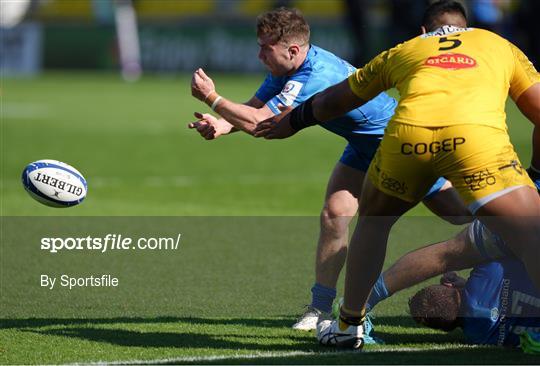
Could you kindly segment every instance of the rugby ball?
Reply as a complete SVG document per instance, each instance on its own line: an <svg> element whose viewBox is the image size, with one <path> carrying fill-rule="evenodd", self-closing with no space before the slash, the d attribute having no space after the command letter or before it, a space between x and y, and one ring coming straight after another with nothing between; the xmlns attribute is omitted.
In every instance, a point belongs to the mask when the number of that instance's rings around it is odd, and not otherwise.
<svg viewBox="0 0 540 366"><path fill-rule="evenodd" d="M87 185L86 181L80 172L71 166L62 162L54 160L40 160L27 165L22 174L22 183L27 192L37 201L48 206L55 207L68 207L76 205L82 202L86 196L87 192Z"/></svg>

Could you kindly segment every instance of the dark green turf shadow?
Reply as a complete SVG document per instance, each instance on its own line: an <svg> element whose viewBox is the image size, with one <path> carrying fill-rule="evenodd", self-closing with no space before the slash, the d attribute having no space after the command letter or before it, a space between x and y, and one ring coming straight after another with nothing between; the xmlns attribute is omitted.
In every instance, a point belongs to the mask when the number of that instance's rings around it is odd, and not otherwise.
<svg viewBox="0 0 540 366"><path fill-rule="evenodd" d="M465 340L463 334L460 330L455 330L448 333L444 332L428 333L413 333L415 334L396 332L385 332L375 331L374 335L384 340L385 344L389 345L396 344L417 344L430 343L434 344L453 343L464 343Z"/></svg>
<svg viewBox="0 0 540 366"><path fill-rule="evenodd" d="M374 326L374 335L384 340L385 344L401 344L405 343L409 344L430 343L458 343L464 341L464 336L460 328L450 332L436 331L434 330L430 333L424 333L426 328L416 324L412 318L405 316L398 316L388 317L382 316L374 318L373 322ZM411 333L409 332L400 332L399 329L388 332L379 330L381 325L408 328L417 328L418 332Z"/></svg>
<svg viewBox="0 0 540 366"><path fill-rule="evenodd" d="M123 323L130 324L182 323L208 325L238 325L250 327L279 328L286 328L291 326L294 322L294 317L262 318L211 318L189 317L152 317L148 318L140 317L116 317L114 318L36 318L14 319L0 319L0 329L35 328L50 326L67 326L89 324L119 324Z"/></svg>
<svg viewBox="0 0 540 366"><path fill-rule="evenodd" d="M264 340L273 339L291 339L287 344L266 344L257 342L260 338L260 334L247 332L243 335L237 334L202 334L195 332L142 332L118 329L110 329L87 327L43 330L23 330L25 331L45 335L60 336L110 344L123 347L180 348L194 348L226 350L289 351L301 350L310 351L316 351L318 347L312 336L307 333L305 337L265 336Z"/></svg>
<svg viewBox="0 0 540 366"><path fill-rule="evenodd" d="M90 318L86 319L56 318L0 319L0 329L29 329L38 330L43 327L62 326L70 327L80 325L86 325L143 324L173 324L177 323L195 325L228 325L261 328L289 328L294 321L293 317L263 318L222 318L178 317L157 317L153 318L135 317L119 317L115 318ZM463 340L462 332L458 330L448 333L443 332L429 333L423 333L422 328L416 324L409 316L397 316L387 317L383 316L374 318L375 335L384 340L386 344L399 344L408 343L412 344L423 343L438 343L459 342ZM382 325L409 328L418 328L418 332L411 333L395 331L387 332L379 330ZM313 334L305 333L312 338Z"/></svg>
<svg viewBox="0 0 540 366"><path fill-rule="evenodd" d="M417 326L415 322L411 317L407 316L372 316L372 321L374 326L376 327L381 325L388 326L416 327Z"/></svg>

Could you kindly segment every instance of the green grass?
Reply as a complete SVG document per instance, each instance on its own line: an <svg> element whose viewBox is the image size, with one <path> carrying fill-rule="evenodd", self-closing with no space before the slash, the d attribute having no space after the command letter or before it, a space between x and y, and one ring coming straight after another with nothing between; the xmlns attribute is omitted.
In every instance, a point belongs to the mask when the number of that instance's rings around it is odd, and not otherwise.
<svg viewBox="0 0 540 366"><path fill-rule="evenodd" d="M104 361L184 363L230 363L323 364L342 363L395 364L538 363L538 359L518 351L463 345L461 332L446 334L417 327L407 314L407 299L416 289L410 289L390 298L376 309L376 329L387 345L366 347L365 353L336 352L317 346L312 333L293 332L289 327L303 305L309 302L320 207L328 177L344 146L343 140L319 128L311 128L286 141L263 141L239 134L208 142L185 127L194 112L209 110L189 96L189 77L164 78L146 77L138 84L125 84L113 75L56 73L33 79L2 80L1 141L0 364L82 363ZM20 185L20 174L26 163L43 158L59 159L77 167L88 179L89 193L85 203L70 209L50 209L32 200ZM54 254L39 250L40 237L101 236L117 232L129 237L183 235L178 251L65 251ZM423 206L418 206L409 217L402 220L391 236L386 265L419 245L448 238L458 230L431 216ZM64 273L75 276L109 273L120 279L119 288L45 289L39 286L39 275L59 276ZM260 77L215 75L218 91L236 101L248 100L259 83ZM512 139L526 166L529 160L531 127L510 102L508 112Z"/></svg>

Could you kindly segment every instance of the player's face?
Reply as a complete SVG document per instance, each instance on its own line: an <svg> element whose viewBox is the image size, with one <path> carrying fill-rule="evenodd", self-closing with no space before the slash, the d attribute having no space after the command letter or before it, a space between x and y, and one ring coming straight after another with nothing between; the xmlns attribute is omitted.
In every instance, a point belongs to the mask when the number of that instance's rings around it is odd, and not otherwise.
<svg viewBox="0 0 540 366"><path fill-rule="evenodd" d="M259 50L258 56L261 61L274 76L286 76L293 68L293 64L290 52L288 47L282 43L272 43L269 37L260 36L257 41L260 49Z"/></svg>

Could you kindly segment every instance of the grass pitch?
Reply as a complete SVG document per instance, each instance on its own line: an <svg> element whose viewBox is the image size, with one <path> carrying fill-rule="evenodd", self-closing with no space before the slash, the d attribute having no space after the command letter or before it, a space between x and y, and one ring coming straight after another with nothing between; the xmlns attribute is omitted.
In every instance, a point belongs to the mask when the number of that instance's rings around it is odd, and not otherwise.
<svg viewBox="0 0 540 366"><path fill-rule="evenodd" d="M376 309L375 329L386 345L366 346L363 353L337 352L316 345L313 333L296 333L289 328L304 304L309 303L319 213L328 177L345 144L341 139L315 126L283 142L258 140L239 133L208 142L186 127L194 111L208 112L207 108L190 96L189 77L163 78L147 77L137 84L125 84L114 75L57 73L34 79L3 80L1 114L1 209L0 288L1 301L0 338L0 364L22 364L116 362L124 363L313 364L341 363L398 364L538 363L538 358L524 355L519 351L463 345L460 331L447 334L420 328L407 316L407 299L416 289L411 289L390 298ZM88 180L89 194L83 205L68 209L50 209L32 200L20 185L20 174L27 163L44 158L62 160L78 168ZM120 233L133 237L183 234L179 250L146 250L94 252L84 250L50 253L39 249L39 239L45 235L59 237ZM459 228L448 226L419 206L397 226L389 245L387 265L406 252L428 242L450 238ZM110 272L121 280L119 288L41 288L40 274L85 276ZM236 101L249 100L262 77L213 75L219 92ZM509 102L507 110L512 140L526 166L530 157L530 125Z"/></svg>

